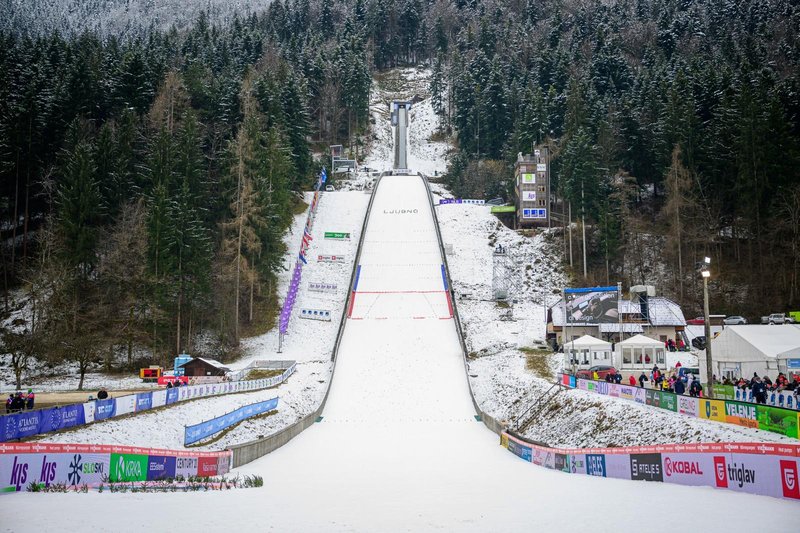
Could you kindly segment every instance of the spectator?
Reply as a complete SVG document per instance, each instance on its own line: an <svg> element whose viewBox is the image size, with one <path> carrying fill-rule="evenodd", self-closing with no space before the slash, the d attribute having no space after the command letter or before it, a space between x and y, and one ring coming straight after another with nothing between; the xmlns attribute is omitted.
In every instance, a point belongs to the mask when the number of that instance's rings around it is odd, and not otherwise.
<svg viewBox="0 0 800 533"><path fill-rule="evenodd" d="M674 384L673 387L675 394L682 395L686 392L686 387L682 379L677 379Z"/></svg>
<svg viewBox="0 0 800 533"><path fill-rule="evenodd" d="M101 388L97 394L97 399L100 400L104 400L109 398L109 394L105 388Z"/></svg>
<svg viewBox="0 0 800 533"><path fill-rule="evenodd" d="M691 397L702 397L702 386L699 380L695 378L692 382L690 386L689 391Z"/></svg>
<svg viewBox="0 0 800 533"><path fill-rule="evenodd" d="M679 338L678 345L680 351L685 351L685 344L683 340Z"/></svg>
<svg viewBox="0 0 800 533"><path fill-rule="evenodd" d="M605 375L605 381L609 383L611 383L613 380L613 376L610 372Z"/></svg>
<svg viewBox="0 0 800 533"><path fill-rule="evenodd" d="M169 389L173 387L172 382L173 381L167 381L166 389L167 388Z"/></svg>
<svg viewBox="0 0 800 533"><path fill-rule="evenodd" d="M12 408L14 403L14 394L10 394L8 399L6 401L6 414L8 414L12 412Z"/></svg>
<svg viewBox="0 0 800 533"><path fill-rule="evenodd" d="M635 378L632 373L629 378L629 382L630 386L636 386L636 378Z"/></svg>
<svg viewBox="0 0 800 533"><path fill-rule="evenodd" d="M13 399L12 406L12 412L20 412L24 410L25 406L25 400L22 392L17 392Z"/></svg>
<svg viewBox="0 0 800 533"><path fill-rule="evenodd" d="M26 398L26 409L30 410L34 409L35 395L32 390L33 389L28 389L28 392Z"/></svg>
<svg viewBox="0 0 800 533"><path fill-rule="evenodd" d="M640 387L644 388L645 386L645 382L649 381L645 373L643 372L642 372L638 380L640 384Z"/></svg>
<svg viewBox="0 0 800 533"><path fill-rule="evenodd" d="M599 381L599 376L597 370L593 371L593 380L598 381Z"/></svg>
<svg viewBox="0 0 800 533"><path fill-rule="evenodd" d="M622 377L621 373L618 372L614 374L614 382L617 384L621 384L622 381Z"/></svg>
<svg viewBox="0 0 800 533"><path fill-rule="evenodd" d="M765 383L761 381L758 377L754 377L752 387L752 391L757 404L766 404L767 393L767 389Z"/></svg>

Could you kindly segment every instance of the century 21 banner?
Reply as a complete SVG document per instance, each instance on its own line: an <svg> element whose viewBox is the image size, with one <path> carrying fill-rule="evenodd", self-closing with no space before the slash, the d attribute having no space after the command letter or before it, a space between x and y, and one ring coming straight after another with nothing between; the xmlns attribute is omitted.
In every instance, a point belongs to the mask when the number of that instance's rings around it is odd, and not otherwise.
<svg viewBox="0 0 800 533"><path fill-rule="evenodd" d="M568 288L564 289L567 323L587 324L618 323L620 319L618 309L618 287L595 287L593 288Z"/></svg>

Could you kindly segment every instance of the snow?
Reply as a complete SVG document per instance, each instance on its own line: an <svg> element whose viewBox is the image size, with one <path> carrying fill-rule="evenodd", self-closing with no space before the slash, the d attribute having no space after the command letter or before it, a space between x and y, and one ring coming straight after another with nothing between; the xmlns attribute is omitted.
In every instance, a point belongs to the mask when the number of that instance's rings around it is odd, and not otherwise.
<svg viewBox="0 0 800 533"><path fill-rule="evenodd" d="M792 524L800 513L799 503L706 488L569 475L527 464L499 446L499 438L476 419L468 391L471 386L482 409L498 419L510 419L550 385L559 358L545 355L545 369L527 370L527 356L518 349L543 345L546 308L556 302L567 279L559 266L558 241L547 230L528 237L503 227L484 206L450 205L436 207L444 243L453 247L448 259L469 355L466 375L454 321L442 315L445 293L439 291L441 261L425 192L417 176L384 177L378 189L360 260L362 271L352 319L347 321L323 418L284 447L234 472L264 476L265 488L218 493L65 495L55 494L22 494L0 499L3 530L61 531L64 516L73 516L79 498L103 498L92 513L81 513L81 529L105 529L112 520L117 531L140 530L167 519L172 531L272 528L278 531L456 530L461 531L603 531L674 530L671 520L653 520L654 501L660 509L677 509L699 530L720 531L720 517L735 517L737 528L763 528L763 516L778 524ZM688 417L582 391L568 391L557 396L557 416L546 416L528 430L528 436L558 446L594 446L726 440L781 440L779 436ZM295 419L317 406L326 388L336 324L294 319L281 355L276 354L277 337L274 331L246 342L247 357L232 366L240 368L255 359L297 359L297 373L282 387L253 395L279 395L279 416L292 405ZM358 230L369 197L362 193L324 193L311 247L321 245L322 220L328 231ZM507 308L492 301L492 251L501 243L510 257L508 280L515 301ZM345 286L353 264L307 267L297 306L311 306L312 295L304 293L306 279L333 278ZM168 421L169 408L143 427L123 430L135 441L155 446L158 430L177 437L164 427L188 422ZM427 173L443 164L439 153L419 139L423 129L411 130L410 146L423 147L416 170ZM392 159L385 133L377 130L379 146L373 146L368 167L389 169ZM195 402L201 418L229 410L235 400L214 398L206 405ZM298 216L288 241L287 267L291 267L305 218ZM340 313L346 300L346 288L334 296L318 295ZM574 513L576 495L591 494L591 504ZM269 429L249 427L245 436L253 439ZM178 509L197 520L173 520ZM335 252L355 254L356 234L348 250ZM436 196L449 195L441 186L433 186ZM426 74L404 70L418 81ZM288 273L281 278L282 291L288 283ZM86 441L110 437L94 435Z"/></svg>
<svg viewBox="0 0 800 533"><path fill-rule="evenodd" d="M237 470L241 474L263 475L265 488L216 493L80 495L23 493L0 500L4 513L3 528L10 530L60 531L84 498L103 498L91 513L81 513L81 529L105 529L112 520L116 531L136 531L171 518L170 531L217 530L251 530L267 526L279 531L372 531L377 530L540 531L634 531L646 527L659 532L675 529L670 520L652 521L654 501L660 509L679 509L698 530L719 530L720 516L735 516L737 528L762 528L764 515L777 524L793 523L800 511L800 503L718 490L570 475L528 465L499 446L499 438L474 418L454 320L397 315L393 318L365 317L347 321L324 419L278 450ZM405 187L386 187L394 197L385 201L418 211L402 222L390 210L373 212L364 248L363 263L391 267L363 272L365 285L402 301L393 272L406 271L414 264L430 266L435 235L423 191L416 177L393 177L385 183L404 181ZM403 291L427 291L429 280L405 277ZM576 494L591 494L591 508L570 512ZM402 253L385 254L389 244L403 241ZM193 516L193 520L173 520L177 511ZM410 240L404 229L419 229ZM382 184L374 194L383 195ZM610 513L591 511L616 509Z"/></svg>

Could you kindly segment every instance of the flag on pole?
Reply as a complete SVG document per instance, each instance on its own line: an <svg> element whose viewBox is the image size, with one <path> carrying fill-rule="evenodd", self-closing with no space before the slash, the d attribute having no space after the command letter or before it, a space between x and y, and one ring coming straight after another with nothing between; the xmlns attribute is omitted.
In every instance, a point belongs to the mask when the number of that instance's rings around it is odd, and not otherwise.
<svg viewBox="0 0 800 533"><path fill-rule="evenodd" d="M302 264L307 264L307 261L304 255L302 250L299 255L299 259L304 263Z"/></svg>
<svg viewBox="0 0 800 533"><path fill-rule="evenodd" d="M323 167L321 172L320 179L322 184L324 184L327 180L327 176L326 169L327 168Z"/></svg>

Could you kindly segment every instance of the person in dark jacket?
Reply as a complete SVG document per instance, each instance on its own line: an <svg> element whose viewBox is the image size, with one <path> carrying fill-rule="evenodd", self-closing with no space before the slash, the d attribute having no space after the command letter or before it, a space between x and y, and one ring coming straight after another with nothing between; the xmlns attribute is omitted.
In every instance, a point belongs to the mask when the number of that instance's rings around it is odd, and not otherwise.
<svg viewBox="0 0 800 533"><path fill-rule="evenodd" d="M35 395L32 390L33 389L28 389L28 392L25 398L26 400L26 409L30 410L34 409Z"/></svg>
<svg viewBox="0 0 800 533"><path fill-rule="evenodd" d="M640 384L640 387L644 388L644 383L649 380L644 372L642 372L638 380Z"/></svg>
<svg viewBox="0 0 800 533"><path fill-rule="evenodd" d="M676 379L673 384L673 387L675 394L682 395L685 393L686 387L684 383L681 379Z"/></svg>
<svg viewBox="0 0 800 533"><path fill-rule="evenodd" d="M622 380L622 374L619 372L618 372L614 374L614 382L617 384L621 384Z"/></svg>
<svg viewBox="0 0 800 533"><path fill-rule="evenodd" d="M762 404L766 404L767 390L765 384L757 377L753 378L752 391L757 403Z"/></svg>
<svg viewBox="0 0 800 533"><path fill-rule="evenodd" d="M105 388L101 388L98 393L97 395L97 399L99 400L103 400L108 399L109 396L107 391Z"/></svg>
<svg viewBox="0 0 800 533"><path fill-rule="evenodd" d="M8 414L12 412L12 408L14 403L14 395L10 394L8 399L6 401L6 414Z"/></svg>
<svg viewBox="0 0 800 533"><path fill-rule="evenodd" d="M691 397L700 397L702 394L702 386L700 383L699 379L694 379L691 384L689 391Z"/></svg>

